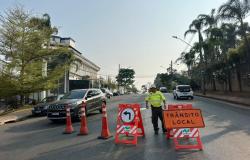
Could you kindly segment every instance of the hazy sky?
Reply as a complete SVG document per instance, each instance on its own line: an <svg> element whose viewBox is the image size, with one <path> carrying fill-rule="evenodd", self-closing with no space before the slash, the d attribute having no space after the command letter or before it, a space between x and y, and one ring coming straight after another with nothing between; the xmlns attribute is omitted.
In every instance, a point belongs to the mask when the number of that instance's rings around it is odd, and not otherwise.
<svg viewBox="0 0 250 160"><path fill-rule="evenodd" d="M119 64L123 67L130 67L134 69L136 73L136 87L149 82L153 82L157 73L166 72L161 66L168 67L171 60L176 60L182 51L186 48L186 44L176 39L171 38L172 35L176 35L182 38L184 33L193 19L200 13L209 14L212 8L217 8L227 0L134 0L0 0L0 10L1 14L7 9L19 4L24 5L25 9L32 11L33 14L40 15L47 12L51 17L52 25L59 27L59 36L66 37L72 37L76 42L76 48L82 52L84 56L92 61L96 64L101 67L100 74L106 75L110 75L114 78L118 71ZM183 68L178 65L174 65L179 70ZM190 40L192 36L187 36L186 41Z"/></svg>

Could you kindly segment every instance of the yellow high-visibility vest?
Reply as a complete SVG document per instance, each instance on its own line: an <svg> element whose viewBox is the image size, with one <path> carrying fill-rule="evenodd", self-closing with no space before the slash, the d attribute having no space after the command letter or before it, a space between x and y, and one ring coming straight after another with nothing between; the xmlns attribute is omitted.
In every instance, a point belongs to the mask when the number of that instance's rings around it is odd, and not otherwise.
<svg viewBox="0 0 250 160"><path fill-rule="evenodd" d="M164 99L165 101L165 96L159 91L154 92L156 93L151 93L153 92L149 93L149 95L144 99L147 101L154 107L160 107L163 101Z"/></svg>

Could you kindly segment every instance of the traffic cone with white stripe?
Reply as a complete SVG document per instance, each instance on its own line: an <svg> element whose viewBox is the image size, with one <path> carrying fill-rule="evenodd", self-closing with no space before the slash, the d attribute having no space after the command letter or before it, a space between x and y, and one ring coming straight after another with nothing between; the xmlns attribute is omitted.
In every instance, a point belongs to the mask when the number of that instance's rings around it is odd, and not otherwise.
<svg viewBox="0 0 250 160"><path fill-rule="evenodd" d="M98 139L107 139L113 136L110 134L110 133L108 125L107 114L106 104L103 102L102 105L102 111L103 115L102 120L102 127L101 136L98 137Z"/></svg>
<svg viewBox="0 0 250 160"><path fill-rule="evenodd" d="M86 104L83 100L81 110L81 122L80 133L77 135L88 135L87 121L86 118Z"/></svg>
<svg viewBox="0 0 250 160"><path fill-rule="evenodd" d="M68 106L66 106L66 127L64 132L62 133L66 134L70 134L74 132L74 131L71 120L70 107Z"/></svg>

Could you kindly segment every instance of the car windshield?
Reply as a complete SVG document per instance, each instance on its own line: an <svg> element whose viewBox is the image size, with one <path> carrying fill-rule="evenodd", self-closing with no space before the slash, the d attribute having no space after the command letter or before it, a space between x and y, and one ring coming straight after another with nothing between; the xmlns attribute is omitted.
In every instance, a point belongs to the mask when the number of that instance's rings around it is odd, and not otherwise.
<svg viewBox="0 0 250 160"><path fill-rule="evenodd" d="M86 93L86 90L75 90L71 91L62 98L64 99L80 99L84 97Z"/></svg>
<svg viewBox="0 0 250 160"><path fill-rule="evenodd" d="M55 96L49 96L51 97L47 97L42 100L41 103L51 102L55 101L57 97Z"/></svg>
<svg viewBox="0 0 250 160"><path fill-rule="evenodd" d="M181 91L186 91L186 92L190 91L191 87L190 89L190 86L180 86L177 88Z"/></svg>

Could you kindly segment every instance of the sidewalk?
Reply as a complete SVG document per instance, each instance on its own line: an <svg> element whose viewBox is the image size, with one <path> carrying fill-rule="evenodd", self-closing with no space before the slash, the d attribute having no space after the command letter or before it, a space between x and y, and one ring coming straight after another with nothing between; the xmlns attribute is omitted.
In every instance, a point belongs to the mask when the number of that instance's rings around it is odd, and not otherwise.
<svg viewBox="0 0 250 160"><path fill-rule="evenodd" d="M27 108L29 109L26 109L15 111L5 115L1 116L0 117L0 126L6 123L13 122L15 122L23 120L28 118L32 115L31 112L31 108Z"/></svg>
<svg viewBox="0 0 250 160"><path fill-rule="evenodd" d="M205 94L207 95L202 95L204 94L197 92L193 93L197 96L199 96L209 98L220 100L232 103L239 104L243 105L250 106L250 93L242 92L232 92L234 93L226 92L227 93L223 92L216 92L210 91Z"/></svg>

